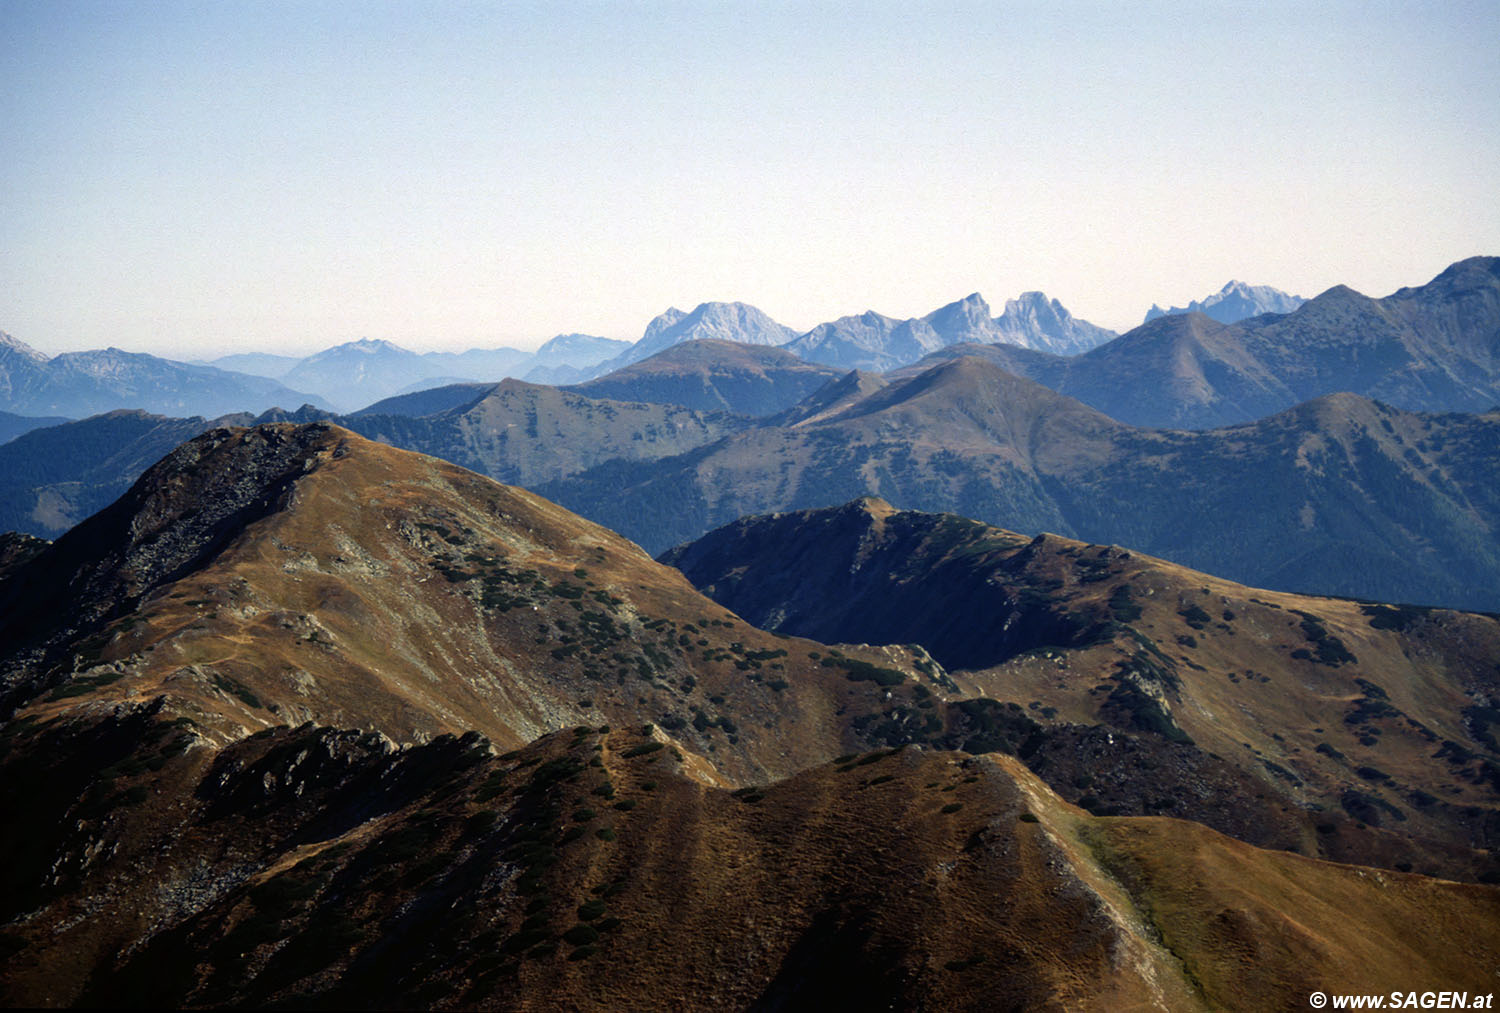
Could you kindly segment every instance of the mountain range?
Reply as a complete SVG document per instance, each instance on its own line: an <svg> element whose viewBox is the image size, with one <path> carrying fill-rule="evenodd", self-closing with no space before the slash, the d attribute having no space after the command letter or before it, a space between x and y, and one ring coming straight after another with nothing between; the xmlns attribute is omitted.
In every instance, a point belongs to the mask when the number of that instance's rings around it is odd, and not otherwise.
<svg viewBox="0 0 1500 1013"><path fill-rule="evenodd" d="M1284 315L1265 315L1226 325L1198 313L1160 317L1087 353L1067 358L996 345L952 345L907 368L913 372L960 355L983 355L1011 371L1082 401L1121 421L1137 425L1200 429L1251 421L1327 394L1350 392L1416 411L1484 411L1500 404L1500 257L1476 257L1453 264L1428 283L1375 300L1339 285Z"/></svg>
<svg viewBox="0 0 1500 1013"><path fill-rule="evenodd" d="M1269 286L1255 286L1231 279L1220 291L1200 300L1192 300L1187 307L1174 307L1165 310L1154 304L1146 314L1143 322L1148 323L1161 316L1200 312L1222 323L1234 323L1247 318L1268 314L1284 314L1292 312L1308 300L1291 295Z"/></svg>
<svg viewBox="0 0 1500 1013"><path fill-rule="evenodd" d="M255 401L279 381L120 353L81 353L87 370L0 335L0 408L86 372L98 397L150 387L167 402L237 390L237 410L170 415L123 409L60 423L60 408L1 419L0 649L0 1004L31 1006L500 1009L1302 1009L1314 993L1491 993L1500 948L1500 258L1473 258L1379 300L1338 287L1296 307L1221 321L1267 293L1240 285L1112 339L1035 292L993 311L977 294L910 321L865 314L798 335L743 303L667 310L636 344L563 334L542 365L502 349L437 359L365 340L300 361L247 355L235 365L343 388L341 405Z"/></svg>
<svg viewBox="0 0 1500 1013"><path fill-rule="evenodd" d="M594 389L629 401L509 380L497 385L463 385L392 400L385 411L337 417L315 411L263 415L260 421L332 419L371 438L441 457L503 481L526 485L658 552L743 515L831 505L874 494L907 509L954 512L1009 529L1118 543L1257 586L1488 610L1500 609L1500 561L1494 533L1500 524L1500 501L1490 476L1500 471L1500 414L1416 414L1353 395L1329 395L1251 423L1205 431L1160 430L1129 426L971 355L907 375L848 373L795 400L816 378L782 350L703 341L676 346ZM121 416L32 433L0 448L13 479L0 487L10 527L52 538L123 489L167 442L208 426ZM680 402L729 406L734 412L681 407Z"/></svg>
<svg viewBox="0 0 1500 1013"><path fill-rule="evenodd" d="M396 395L418 392L457 382L495 382L508 377L530 377L547 383L572 381L584 375L591 367L630 346L628 342L582 334L564 334L549 339L532 354L511 348L472 349L462 353L437 352L415 353L383 339L363 339L338 345L302 359L241 353L214 360L214 364L272 376L291 385L315 391L343 411L352 411Z"/></svg>
<svg viewBox="0 0 1500 1013"><path fill-rule="evenodd" d="M848 317L801 336L748 304L708 302L687 313L673 307L651 320L640 340L631 342L582 334L557 335L530 354L512 348L416 353L383 339L359 339L302 358L254 352L232 354L204 363L184 363L115 349L65 354L50 358L12 337L0 333L0 412L81 417L124 408L162 414L215 416L242 411L259 412L309 403L326 410L354 412L394 397L467 382L495 382L512 376L546 384L575 384L617 371L679 344L701 340L784 347L806 361L841 368L892 368L956 341L1002 341L1067 353L1110 339L1114 334L1071 317L1061 305L1037 293L1026 293L995 319L977 294L919 319L896 321L871 313L864 317L879 322L875 338L861 335Z"/></svg>
<svg viewBox="0 0 1500 1013"><path fill-rule="evenodd" d="M903 508L952 512L1019 531L1053 533L1136 548L1256 586L1485 609L1500 609L1500 558L1494 533L1500 526L1500 496L1492 476L1500 472L1500 413L1429 415L1407 412L1353 395L1329 395L1253 423L1202 432L1137 429L971 355L899 378L851 375L799 408L670 458L606 462L577 475L537 486L538 491L658 552L743 515L825 506L875 494Z"/></svg>
<svg viewBox="0 0 1500 1013"><path fill-rule="evenodd" d="M9 335L0 334L0 409L20 415L82 417L128 407L161 414L215 416L237 411L260 411L279 404L313 403L326 408L329 404L318 397L293 390L275 381L207 366L183 363L114 348L46 356Z"/></svg>
<svg viewBox="0 0 1500 1013"><path fill-rule="evenodd" d="M418 355L386 341L353 341L300 360L251 352L222 358L215 363L276 378L263 379L112 350L66 354L52 359L7 336L0 336L0 410L25 415L82 416L120 408L209 416L305 404L351 412L394 397L461 383L492 382L517 374L534 382L574 385L624 369L681 343L704 340L783 348L812 364L867 371L917 370L960 355L979 355L1133 425L1204 428L1249 421L1326 394L1348 391L1419 411L1482 411L1500 402L1500 258L1477 257L1454 264L1427 284L1375 300L1340 285L1307 302L1264 287L1232 282L1216 295L1181 310L1152 310L1145 324L1121 336L1072 317L1058 302L1033 291L1009 302L997 318L977 293L921 317L901 321L872 312L841 318L799 335L744 303L704 303L686 313L673 307L653 320L637 343L573 334L555 336L532 356L507 348Z"/></svg>
<svg viewBox="0 0 1500 1013"><path fill-rule="evenodd" d="M1048 300L1041 292L1029 292L1007 303L1001 316L992 318L989 306L977 292L924 317L898 321L872 311L822 324L785 345L788 350L807 360L847 369L883 371L914 362L927 354L950 345L1000 343L1068 356L1093 348L1116 337L1116 333L1074 318L1055 300Z"/></svg>
<svg viewBox="0 0 1500 1013"><path fill-rule="evenodd" d="M885 370L905 365L949 344L972 342L1001 342L1067 356L1113 339L1116 333L1074 318L1061 304L1037 291L1007 302L1003 314L992 318L989 306L978 293L942 307L923 317L899 320L871 311L826 322L801 335L746 303L706 302L687 313L673 307L651 321L641 339L627 350L594 368L593 376L603 376L649 358L678 344L706 340L761 346L779 346L807 362L843 369Z"/></svg>
<svg viewBox="0 0 1500 1013"><path fill-rule="evenodd" d="M8 1005L780 1008L798 1004L958 1008L1291 1008L1334 981L1372 988L1486 990L1500 950L1500 869L1495 868L1495 618L1262 593L1116 548L1010 534L960 519L903 514L869 499L805 518L752 520L683 552L753 576L745 608L781 601L784 627L803 622L791 566L822 590L849 595L834 624L868 611L933 644L835 645L753 625L626 541L533 494L323 423L212 429L172 451L116 502L49 545L12 539L0 553L0 855L0 994Z"/></svg>

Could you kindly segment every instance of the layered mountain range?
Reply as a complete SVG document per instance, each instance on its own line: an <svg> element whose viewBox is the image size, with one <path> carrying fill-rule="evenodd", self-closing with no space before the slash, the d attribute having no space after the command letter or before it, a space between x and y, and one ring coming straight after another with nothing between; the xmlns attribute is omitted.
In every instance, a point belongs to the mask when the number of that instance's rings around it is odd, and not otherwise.
<svg viewBox="0 0 1500 1013"><path fill-rule="evenodd" d="M676 557L714 595L764 617L764 630L623 539L538 496L324 423L213 429L174 449L113 504L50 544L9 537L0 549L0 854L0 994L9 1005L775 1008L808 1004L947 1008L1288 1008L1339 981L1373 989L1487 990L1500 950L1500 868L1495 865L1495 618L1264 593L1112 547L1017 535L961 519L901 513L870 499L820 514L744 521ZM877 645L828 644L792 632L804 621L860 636L860 611L889 618ZM828 597L826 622L796 591L796 569Z"/></svg>
<svg viewBox="0 0 1500 1013"><path fill-rule="evenodd" d="M1423 411L1483 411L1500 405L1500 257L1478 257L1455 263L1427 284L1374 300L1343 286L1332 288L1285 315L1265 315L1226 325L1198 313L1160 317L1088 353L1065 359L1001 346L953 345L910 367L920 370L943 358L977 354L987 356L1007 369L1084 402L1121 421L1148 426L1204 428L1254 420L1311 399L1338 392L1352 392L1407 409Z"/></svg>
<svg viewBox="0 0 1500 1013"><path fill-rule="evenodd" d="M744 303L702 303L689 313L673 308L655 318L635 343L574 334L557 336L532 355L508 348L418 355L385 341L354 341L301 360L249 352L215 361L246 372L232 373L112 350L47 357L8 336L0 336L0 410L25 415L88 415L121 407L160 413L215 415L310 403L349 412L389 398L462 382L495 382L512 375L535 382L573 384L633 366L679 344L703 340L783 348L812 364L877 372L929 366L942 359L976 353L1131 424L1199 428L1252 420L1324 394L1349 391L1414 410L1480 411L1500 403L1500 259L1479 257L1454 264L1428 284L1375 300L1340 285L1309 301L1234 281L1213 297L1165 312L1154 306L1144 325L1122 336L1074 318L1056 301L1031 291L1008 303L997 318L977 293L918 318L899 320L871 312L824 323L800 335Z"/></svg>
<svg viewBox="0 0 1500 1013"><path fill-rule="evenodd" d="M852 375L790 412L671 458L605 462L576 476L536 487L540 492L659 551L746 514L824 506L872 493L904 508L954 512L1022 532L1046 532L1130 546L1258 586L1488 609L1500 609L1500 558L1494 533L1500 526L1500 493L1492 479L1500 470L1500 413L1431 415L1406 412L1352 395L1330 395L1253 423L1203 432L1133 428L978 358L966 356L897 380Z"/></svg>
<svg viewBox="0 0 1500 1013"><path fill-rule="evenodd" d="M920 318L849 317L798 335L743 303L664 312L635 344L560 335L545 365L502 349L436 358L365 340L304 360L238 356L232 364L307 385L342 384L339 416L271 380L115 352L51 357L0 336L0 409L37 396L0 423L0 539L0 1001L9 1006L536 1008L1291 1009L1316 992L1490 993L1500 952L1500 258L1475 258L1379 300L1339 287L1293 308L1239 284L1115 338L1031 292L994 314L977 293ZM167 411L117 410L55 425L68 369L114 409L153 390Z"/></svg>
<svg viewBox="0 0 1500 1013"><path fill-rule="evenodd" d="M1023 760L1068 800L1099 813L1184 814L1258 845L1293 848L1314 822L1322 853L1365 861L1384 849L1389 861L1436 862L1453 848L1490 847L1500 833L1500 812L1491 808L1500 756L1486 742L1489 702L1500 688L1500 617L1269 593L1129 551L1045 535L1028 538L952 515L900 511L869 497L839 508L744 518L661 556L721 604L764 629L826 641L923 645L957 684L974 695L1017 705L1042 731L1020 733ZM1173 744L1171 761L1114 767L1101 752L1087 763L1051 720L1157 736ZM1193 778L1228 778L1227 768L1261 790L1230 789L1216 799L1189 784ZM1444 784L1442 800L1413 791Z"/></svg>
<svg viewBox="0 0 1500 1013"><path fill-rule="evenodd" d="M1131 427L972 355L907 375L847 373L802 396L821 375L781 350L704 341L679 345L616 376L571 391L520 382L459 386L392 400L385 411L338 418L341 424L383 442L436 455L503 481L527 485L657 552L747 514L826 506L871 493L907 509L954 512L1008 528L1123 544L1258 586L1491 610L1499 609L1500 563L1494 535L1500 515L1493 475L1500 471L1500 415L1414 413L1353 395L1329 395L1249 424L1199 432ZM119 416L70 429L38 430L0 448L13 476L0 490L12 527L52 537L119 493L167 440L209 423L174 423L145 445L135 442L165 421ZM323 412L263 416L264 420L327 418Z"/></svg>
<svg viewBox="0 0 1500 1013"><path fill-rule="evenodd" d="M316 391L343 411L352 411L393 396L413 393L458 382L497 381L509 377L526 377L547 383L572 381L584 375L593 367L631 344L623 341L582 334L564 334L550 339L531 354L513 348L473 349L460 353L438 352L416 353L382 339L363 339L338 345L300 360L276 356L234 355L216 360L214 364L272 376L294 387Z"/></svg>
<svg viewBox="0 0 1500 1013"><path fill-rule="evenodd" d="M464 382L497 382L508 377L549 384L574 384L618 370L677 345L700 340L789 347L806 361L846 368L888 368L903 365L954 342L1001 341L1068 354L1113 338L1114 333L1072 318L1060 304L1037 293L1026 293L995 319L977 294L919 319L897 321L874 314L832 322L802 336L746 303L707 302L688 312L672 307L649 322L641 339L633 342L574 333L555 336L531 354L509 347L418 354L384 339L353 340L304 358L253 352L228 355L207 363L184 363L112 349L49 357L7 335L0 334L0 410L19 414L83 416L119 409L209 416L309 404L350 413L391 398ZM880 320L873 336L861 334L856 319Z"/></svg>

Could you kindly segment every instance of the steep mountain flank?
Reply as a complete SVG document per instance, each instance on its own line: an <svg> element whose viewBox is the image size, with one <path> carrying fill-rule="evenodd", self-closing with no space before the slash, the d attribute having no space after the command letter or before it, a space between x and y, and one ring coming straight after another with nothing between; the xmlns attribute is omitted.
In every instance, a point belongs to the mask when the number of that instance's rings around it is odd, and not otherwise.
<svg viewBox="0 0 1500 1013"><path fill-rule="evenodd" d="M1500 257L1469 259L1453 265L1424 287L1403 289L1383 299L1371 299L1342 286L1329 290L1286 317L1266 318L1246 327L1248 349L1288 384L1299 401L1337 390L1349 390L1403 407L1431 410L1483 411L1500 403Z"/></svg>
<svg viewBox="0 0 1500 1013"><path fill-rule="evenodd" d="M1115 332L1076 318L1056 299L1048 299L1041 291L1024 292L1019 298L1007 301L1003 311L994 321L1001 342L1030 350L1065 356L1072 356L1103 345L1117 336Z"/></svg>
<svg viewBox="0 0 1500 1013"><path fill-rule="evenodd" d="M1197 429L1260 418L1303 400L1276 367L1262 362L1246 344L1241 330L1196 313L1161 317L1096 350L1088 361L1068 363L1058 389L1121 420L1149 426ZM1307 393L1308 398L1338 390L1359 389L1348 383Z"/></svg>
<svg viewBox="0 0 1500 1013"><path fill-rule="evenodd" d="M469 382L428 388L412 393L402 394L382 399L347 416L352 419L368 416L394 415L412 417L419 417L469 407L493 391L498 385L493 383Z"/></svg>
<svg viewBox="0 0 1500 1013"><path fill-rule="evenodd" d="M327 424L215 430L184 445L144 475L125 497L13 570L0 591L0 641L6 711L34 702L43 709L81 695L122 703L164 696L176 711L228 738L288 721L374 728L403 741L474 729L511 746L582 719L653 720L706 752L729 778L788 772L858 742L851 721L880 705L886 690L845 675L858 663L818 664L819 653L749 627L701 597L676 571L654 563L634 545L539 498L434 459L384 447ZM901 650L850 655L866 663L915 671ZM739 727L773 728L785 720L803 729L771 740L743 738ZM795 677L804 691L784 692Z"/></svg>

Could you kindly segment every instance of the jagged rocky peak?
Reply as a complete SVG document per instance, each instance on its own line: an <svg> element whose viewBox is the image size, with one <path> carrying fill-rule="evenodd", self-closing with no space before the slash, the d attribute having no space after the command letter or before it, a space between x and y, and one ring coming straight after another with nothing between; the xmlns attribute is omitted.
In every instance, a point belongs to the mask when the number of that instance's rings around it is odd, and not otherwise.
<svg viewBox="0 0 1500 1013"><path fill-rule="evenodd" d="M995 321L1000 341L1058 355L1076 355L1101 345L1117 336L1116 332L1076 318L1057 299L1050 299L1041 291L1028 291L1005 304L1004 312Z"/></svg>
<svg viewBox="0 0 1500 1013"><path fill-rule="evenodd" d="M793 336L792 330L779 324L758 308L741 302L704 302L679 321L683 340L713 338L757 344L782 344Z"/></svg>
<svg viewBox="0 0 1500 1013"><path fill-rule="evenodd" d="M1049 298L1040 291L1023 292L1018 298L1006 302L1002 316L1007 316L1034 321L1040 326L1056 326L1072 321L1073 317L1058 300Z"/></svg>
<svg viewBox="0 0 1500 1013"><path fill-rule="evenodd" d="M703 302L687 314L673 306L651 321L641 339L621 354L598 367L598 376L645 358L670 346L693 340L714 339L761 345L784 345L796 336L795 331L778 323L756 307L741 302Z"/></svg>
<svg viewBox="0 0 1500 1013"><path fill-rule="evenodd" d="M777 341L759 340L758 336L767 331L777 335L786 330L758 308L741 302L710 302L701 303L688 313L673 306L649 322L642 339L643 343L669 335L676 341L707 337L749 341L753 343L782 343ZM736 333L754 337L734 337Z"/></svg>
<svg viewBox="0 0 1500 1013"><path fill-rule="evenodd" d="M979 293L975 292L962 299L944 306L922 319L952 344L965 335L988 334L993 328L990 306Z"/></svg>

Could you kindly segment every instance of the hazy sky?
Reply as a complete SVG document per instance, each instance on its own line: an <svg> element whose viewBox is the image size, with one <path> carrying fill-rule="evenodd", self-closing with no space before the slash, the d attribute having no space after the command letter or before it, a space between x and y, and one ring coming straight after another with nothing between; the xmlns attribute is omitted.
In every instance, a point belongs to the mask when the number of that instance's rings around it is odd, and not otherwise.
<svg viewBox="0 0 1500 1013"><path fill-rule="evenodd" d="M869 309L906 318L978 290L994 304L1038 288L1083 318L1121 330L1137 325L1151 302L1183 304L1237 278L1310 296L1341 282L1374 296L1426 281L1457 258L1500 253L1500 3L994 3L978 5L698 3L83 3L0 0L0 328L48 353L109 345L186 357L253 348L302 354L357 337L383 337L416 349L535 344L565 330L636 339L656 312L710 300L749 301L794 328Z"/></svg>

